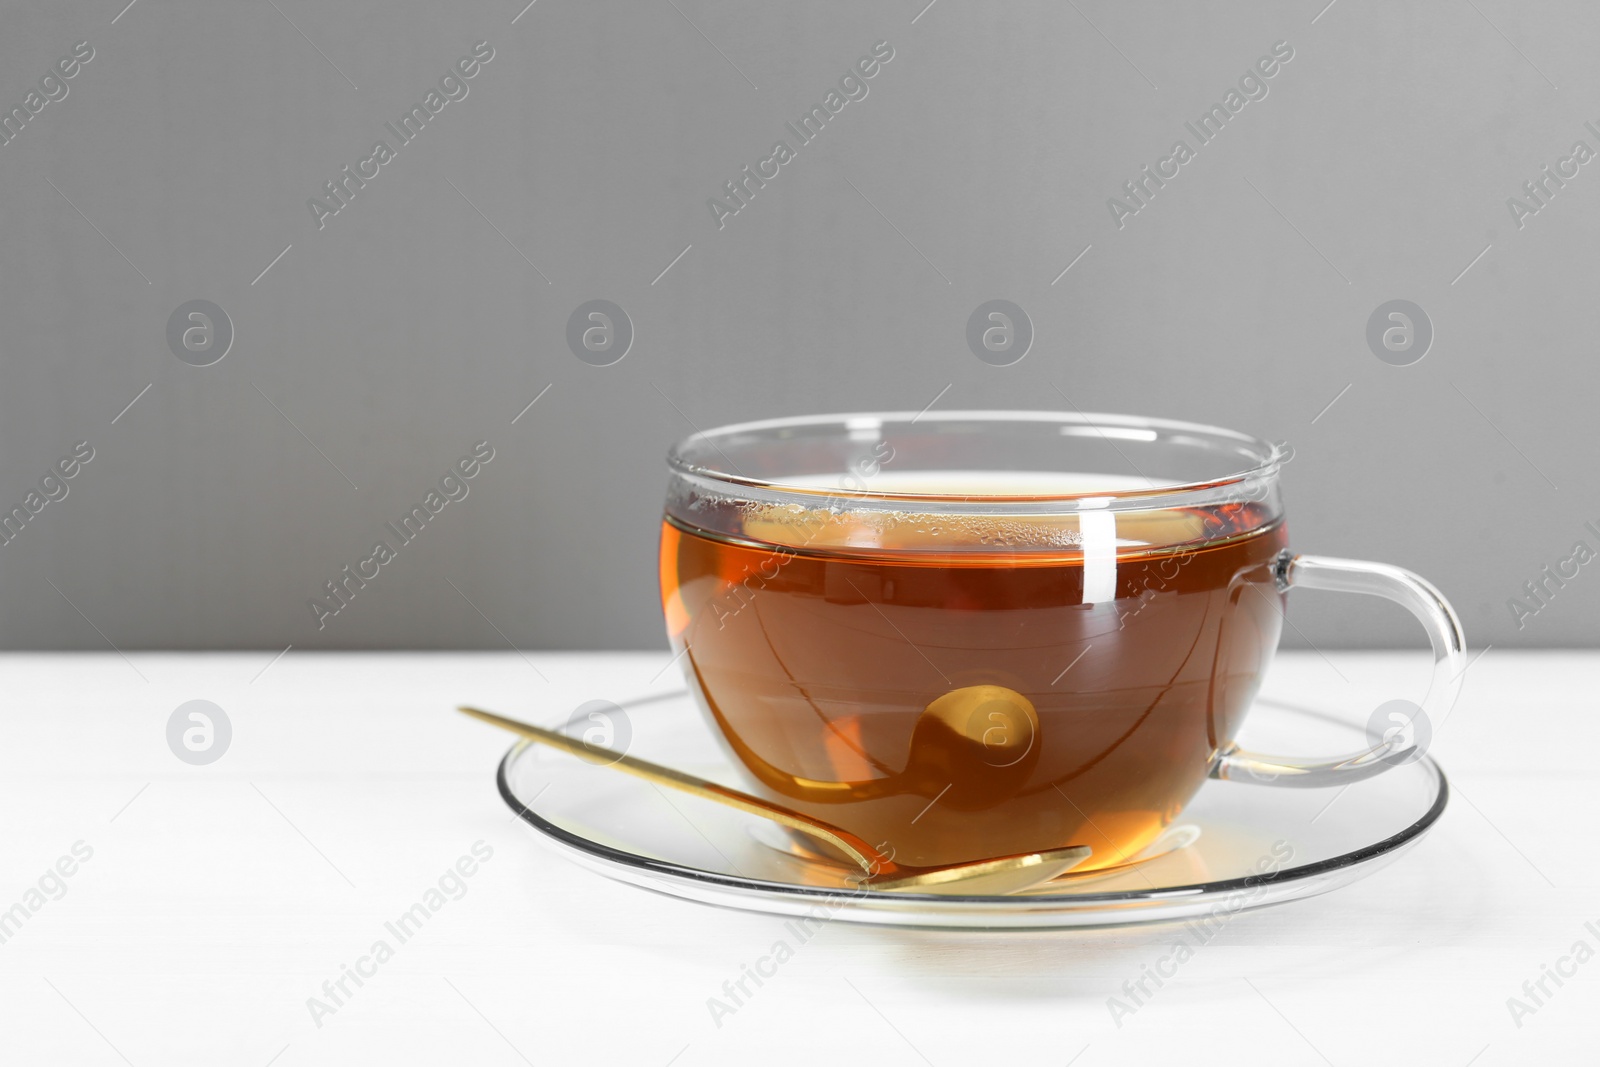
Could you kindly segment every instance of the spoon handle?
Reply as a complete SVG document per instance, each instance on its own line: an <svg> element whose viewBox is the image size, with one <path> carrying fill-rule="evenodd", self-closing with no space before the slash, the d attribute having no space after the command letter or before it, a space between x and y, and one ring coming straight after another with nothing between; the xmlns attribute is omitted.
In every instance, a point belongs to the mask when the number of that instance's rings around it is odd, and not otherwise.
<svg viewBox="0 0 1600 1067"><path fill-rule="evenodd" d="M895 874L900 868L888 857L856 835L762 799L681 771L585 742L554 731L469 706L459 706L457 710L469 716L553 748L590 760L600 757L612 767L652 783L725 805L764 818L828 843L848 855L870 876Z"/></svg>

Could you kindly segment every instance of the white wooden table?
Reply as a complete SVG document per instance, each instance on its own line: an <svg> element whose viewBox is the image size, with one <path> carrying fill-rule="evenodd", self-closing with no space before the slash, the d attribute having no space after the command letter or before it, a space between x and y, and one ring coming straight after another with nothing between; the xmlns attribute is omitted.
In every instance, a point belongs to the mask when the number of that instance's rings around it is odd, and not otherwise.
<svg viewBox="0 0 1600 1067"><path fill-rule="evenodd" d="M679 684L659 654L301 654L174 655L2 655L4 745L0 747L0 917L0 1062L108 1064L619 1063L649 1067L711 1063L1057 1064L1216 1063L1487 1065L1596 1062L1600 1031L1600 962L1574 946L1600 953L1600 864L1591 812L1600 783L1600 654L1491 651L1470 667L1461 703L1432 740L1455 791L1443 823L1416 850L1366 881L1331 895L1240 916L1131 1017L1114 1021L1107 1002L1173 941L1172 926L1001 934L827 925L732 1016L714 1022L706 1002L783 935L782 920L655 896L578 870L542 850L499 800L491 775L508 739L448 711L464 700L550 723L587 698L621 699ZM1426 668L1419 654L1329 654L1348 683L1318 654L1283 654L1266 688L1273 696L1347 710L1355 723L1386 698L1419 694ZM234 732L227 754L209 766L187 766L168 749L165 724L177 705L198 697L225 709ZM386 929L472 852L438 911L402 943ZM316 1018L308 1005L383 939L394 951ZM1571 973L1534 1002L1545 966ZM1512 996L1535 1009L1513 1018Z"/></svg>

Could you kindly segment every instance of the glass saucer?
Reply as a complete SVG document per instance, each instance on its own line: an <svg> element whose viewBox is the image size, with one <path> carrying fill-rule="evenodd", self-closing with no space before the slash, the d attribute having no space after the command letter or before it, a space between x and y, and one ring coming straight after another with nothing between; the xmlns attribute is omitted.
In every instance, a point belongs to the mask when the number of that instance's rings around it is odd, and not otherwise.
<svg viewBox="0 0 1600 1067"><path fill-rule="evenodd" d="M1027 893L1007 896L934 895L861 890L849 880L853 870L814 853L774 824L696 797L662 789L610 768L525 742L514 745L499 765L498 786L502 797L548 846L587 869L633 885L698 902L783 915L806 915L859 923L996 929L1094 926L1218 916L1325 893L1370 875L1416 844L1447 807L1448 788L1441 767L1427 756L1339 790L1272 788L1245 782L1209 781L1157 844L1121 869L1065 876ZM690 694L677 692L625 702L620 722L607 723L610 745L626 744L629 753L738 788L747 788ZM1253 711L1239 742L1248 748L1276 752L1357 751L1369 746L1364 729L1313 709L1262 699Z"/></svg>

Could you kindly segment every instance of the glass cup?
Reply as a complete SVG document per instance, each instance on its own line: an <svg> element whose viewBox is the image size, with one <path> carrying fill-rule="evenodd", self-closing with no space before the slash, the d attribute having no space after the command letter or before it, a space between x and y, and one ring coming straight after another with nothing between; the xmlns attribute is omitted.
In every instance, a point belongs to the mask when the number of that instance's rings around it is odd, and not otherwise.
<svg viewBox="0 0 1600 1067"><path fill-rule="evenodd" d="M1208 777L1290 787L1341 786L1416 756L1410 724L1366 750L1325 760L1242 751L1234 740L1275 650L1292 586L1374 594L1408 607L1431 639L1435 669L1419 713L1438 722L1454 702L1463 665L1463 635L1451 607L1429 582L1393 566L1290 552L1278 481L1287 450L1239 433L1196 424L1128 416L1029 412L824 415L749 423L697 434L674 446L659 555L665 623L691 688L754 792L859 835L905 864L936 865L1079 844L1095 850L1082 871L1125 862L1169 826Z"/></svg>

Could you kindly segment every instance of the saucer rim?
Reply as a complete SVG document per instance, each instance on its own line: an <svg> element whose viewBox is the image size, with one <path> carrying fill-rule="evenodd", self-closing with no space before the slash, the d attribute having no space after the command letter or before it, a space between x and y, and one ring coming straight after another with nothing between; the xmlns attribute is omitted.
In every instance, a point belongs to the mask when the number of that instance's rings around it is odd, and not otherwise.
<svg viewBox="0 0 1600 1067"><path fill-rule="evenodd" d="M1052 907L1073 910L1178 899L1190 896L1214 896L1271 885L1289 885L1339 871L1359 867L1418 842L1439 820L1448 805L1451 790L1444 769L1426 752L1418 759L1437 782L1437 794L1429 808L1414 822L1391 835L1351 851L1306 864L1253 875L1157 889L1089 893L1006 895L955 895L895 892L892 898L898 903L942 907L1010 907L1030 911ZM512 744L497 766L496 783L499 794L515 814L541 834L580 853L652 875L704 883L736 891L756 890L788 895L796 899L865 901L859 890L811 886L724 874L640 855L573 833L538 815L515 795L508 778L511 766L534 743L524 739ZM640 698L647 702L689 695L686 689ZM1299 713L1341 722L1333 716L1298 707Z"/></svg>

